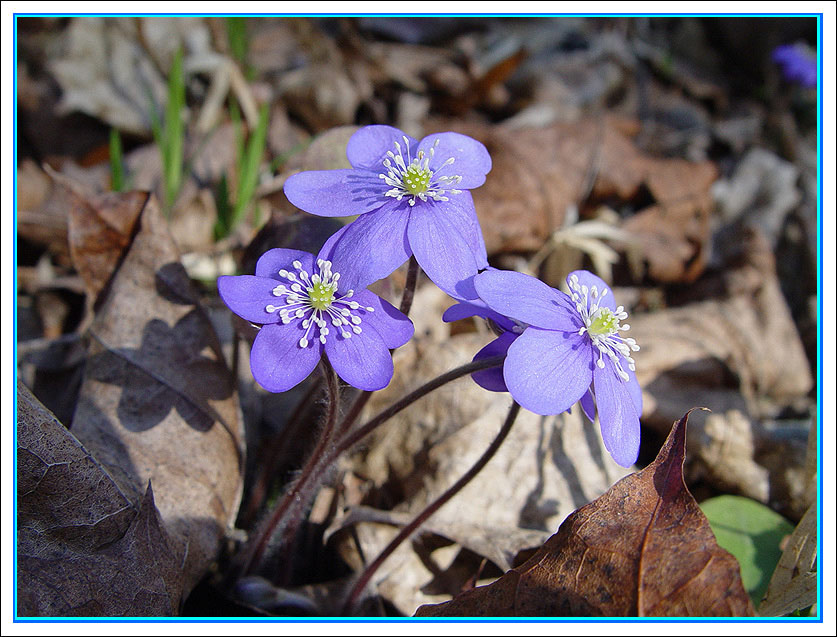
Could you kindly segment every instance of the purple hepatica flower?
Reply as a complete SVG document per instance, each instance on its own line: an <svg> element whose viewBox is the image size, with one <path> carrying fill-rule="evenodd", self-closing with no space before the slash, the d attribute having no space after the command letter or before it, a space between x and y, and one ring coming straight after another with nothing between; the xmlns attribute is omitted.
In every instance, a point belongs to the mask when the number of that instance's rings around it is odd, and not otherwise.
<svg viewBox="0 0 837 637"><path fill-rule="evenodd" d="M373 125L358 130L347 143L347 157L353 169L300 172L286 180L284 192L292 204L310 213L323 216L361 216L333 236L329 243L329 254L335 262L348 263L360 259L366 263L365 277L351 282L352 286L361 287L388 275L413 255L426 273L441 289L458 298L476 299L472 277L488 266L484 241L469 190L483 185L492 160L483 144L462 134L448 132L431 135L419 142L391 126Z"/></svg>
<svg viewBox="0 0 837 637"><path fill-rule="evenodd" d="M509 347L527 326L491 309L483 302L478 299L473 301L461 301L447 309L442 317L445 322L450 322L479 315L486 320L497 337L478 352L473 359L475 361L500 355L506 355ZM503 375L503 368L499 366L478 371L471 374L474 381L486 390L498 392L504 392L508 391Z"/></svg>
<svg viewBox="0 0 837 637"><path fill-rule="evenodd" d="M529 325L510 345L503 369L504 381L514 399L529 410L542 415L563 413L579 400L586 415L594 421L597 406L603 440L607 449L616 462L625 467L631 466L637 459L640 440L639 416L642 408L641 391L635 376L635 365L630 353L639 349L634 339L621 336L630 326L620 323L628 317L623 307L615 305L610 288L598 277L586 271L575 271L566 278L572 295L555 290L537 279L521 273L504 271L486 271L475 277L475 285L480 297L490 309Z"/></svg>
<svg viewBox="0 0 837 637"><path fill-rule="evenodd" d="M786 79L797 83L808 88L816 88L818 81L818 67L816 57L810 53L808 47L803 44L790 44L777 47L773 52L772 60L781 66Z"/></svg>
<svg viewBox="0 0 837 637"><path fill-rule="evenodd" d="M413 323L393 306L366 289L349 289L344 282L343 271L352 275L352 266L340 271L340 265L320 257L315 261L311 253L278 248L267 251L257 262L255 275L223 276L217 280L220 296L231 310L246 320L262 325L251 350L251 370L257 382L270 392L284 392L305 379L316 366L324 351L337 374L346 382L362 390L372 391L384 388L393 376L393 364L389 350L404 345L413 335Z"/></svg>

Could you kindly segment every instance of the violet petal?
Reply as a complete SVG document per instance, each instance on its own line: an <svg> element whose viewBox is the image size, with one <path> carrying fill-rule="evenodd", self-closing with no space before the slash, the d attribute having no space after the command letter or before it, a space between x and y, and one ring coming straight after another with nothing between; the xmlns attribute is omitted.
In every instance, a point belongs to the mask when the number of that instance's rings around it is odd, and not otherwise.
<svg viewBox="0 0 837 637"><path fill-rule="evenodd" d="M592 381L592 352L588 341L575 333L558 332L529 327L510 345L504 368L504 376L507 387L516 401L529 410L541 415L562 414L583 396Z"/></svg>
<svg viewBox="0 0 837 637"><path fill-rule="evenodd" d="M250 359L252 373L256 381L268 391L277 393L286 391L305 379L313 371L321 357L322 346L316 338L304 348L299 346L299 340L304 334L300 321L287 325L281 324L265 325L259 332L253 344Z"/></svg>

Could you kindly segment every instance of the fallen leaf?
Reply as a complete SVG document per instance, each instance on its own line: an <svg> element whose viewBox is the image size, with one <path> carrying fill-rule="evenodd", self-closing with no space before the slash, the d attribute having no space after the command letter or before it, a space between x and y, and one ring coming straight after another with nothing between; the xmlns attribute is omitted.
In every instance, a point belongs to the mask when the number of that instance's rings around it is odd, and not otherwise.
<svg viewBox="0 0 837 637"><path fill-rule="evenodd" d="M634 203L645 191L654 203L626 219L622 227L633 234L643 247L642 256L647 262L651 276L663 281L691 281L702 272L705 265L710 236L711 186L717 175L715 164L653 157L641 151L624 131L626 125L614 116L596 119L588 118L569 123L559 122L543 128L481 125L457 120L441 120L427 123L434 130L454 130L472 136L485 144L492 158L493 165L484 185L474 190L473 195L489 254L540 250L551 233L567 224L569 210L583 203L609 202Z"/></svg>
<svg viewBox="0 0 837 637"><path fill-rule="evenodd" d="M49 66L62 88L61 112L80 111L97 118L120 130L146 136L151 131L150 100L155 104L166 103L166 78L173 54L178 47L186 45L187 53L185 65L189 69L191 58L206 55L209 42L208 31L200 17L115 17L79 16L71 19L67 33L64 54L52 60Z"/></svg>
<svg viewBox="0 0 837 637"><path fill-rule="evenodd" d="M69 189L70 207L68 217L68 239L73 265L84 280L90 305L94 307L99 295L108 283L131 240L138 219L149 198L149 193L137 191L126 193L109 193L101 195L87 196L71 186L69 180L60 180L61 187Z"/></svg>
<svg viewBox="0 0 837 637"><path fill-rule="evenodd" d="M767 592L758 609L760 616L781 616L817 603L818 581L816 564L817 558L817 528L818 520L816 501L808 510L792 534L768 585Z"/></svg>
<svg viewBox="0 0 837 637"><path fill-rule="evenodd" d="M642 257L647 265L647 273L653 280L664 283L693 282L704 270L709 256L710 240L710 216L713 210L711 187L717 176L717 170L711 162L699 163L676 159L647 159L644 179L650 193L657 203L641 210L624 221L622 228L632 234L642 247Z"/></svg>
<svg viewBox="0 0 837 637"><path fill-rule="evenodd" d="M683 482L682 468L685 455L687 413L674 427L655 461L643 470L618 482L603 496L572 514L533 557L488 586L475 588L443 604L419 608L416 617L491 616L753 616L753 607L742 585L737 562L730 554L718 547L708 523Z"/></svg>
<svg viewBox="0 0 837 637"><path fill-rule="evenodd" d="M180 561L174 553L155 506L150 484L136 505L110 475L71 433L45 409L22 383L18 383L17 519L18 523L17 565L17 613L22 616L170 616L178 612L182 587Z"/></svg>
<svg viewBox="0 0 837 637"><path fill-rule="evenodd" d="M157 506L176 550L183 556L184 595L202 577L217 554L224 531L234 520L241 494L243 465L243 437L237 393L210 322L197 300L153 195L142 209L134 238L120 262L87 335L89 340L88 361L71 430L133 501L139 500L149 480L153 481Z"/></svg>

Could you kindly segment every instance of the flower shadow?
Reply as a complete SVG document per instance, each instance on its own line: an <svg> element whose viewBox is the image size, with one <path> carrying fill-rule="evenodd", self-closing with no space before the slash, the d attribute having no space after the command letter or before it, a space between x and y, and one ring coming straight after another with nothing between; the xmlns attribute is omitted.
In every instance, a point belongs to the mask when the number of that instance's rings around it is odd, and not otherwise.
<svg viewBox="0 0 837 637"><path fill-rule="evenodd" d="M180 264L168 264L157 271L156 282L157 294L163 298L148 302L193 306L172 325L161 318L151 318L144 323L139 347L107 347L87 360L88 374L95 380L122 388L116 408L116 415L122 427L133 432L147 431L164 421L173 410L190 427L198 431L208 431L216 421L232 431L231 424L226 422L214 405L233 396L234 388L233 378L223 358L218 340L206 314L196 303L187 275Z"/></svg>

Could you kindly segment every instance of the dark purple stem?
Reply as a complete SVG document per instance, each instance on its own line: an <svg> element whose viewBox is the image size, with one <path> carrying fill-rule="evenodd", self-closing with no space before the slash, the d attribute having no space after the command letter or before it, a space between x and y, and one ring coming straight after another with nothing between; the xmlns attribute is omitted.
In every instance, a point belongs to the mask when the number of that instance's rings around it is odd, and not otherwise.
<svg viewBox="0 0 837 637"><path fill-rule="evenodd" d="M409 315L413 300L418 278L419 267L415 256L411 256L409 262L405 285L399 310L405 315Z"/></svg>
<svg viewBox="0 0 837 637"><path fill-rule="evenodd" d="M475 464L453 485L415 517L411 522L404 527L382 551L374 561L367 566L352 588L343 605L342 614L348 614L374 574L382 564L396 549L402 542L408 538L429 518L455 495L479 473L495 454L506 438L520 410L520 404L513 402L505 421L492 442Z"/></svg>
<svg viewBox="0 0 837 637"><path fill-rule="evenodd" d="M259 563L270 539L287 513L289 513L289 523L283 534L284 539L289 537L288 533L296 530L298 523L294 524L294 516L290 515L296 509L294 505L306 503L307 498L302 497L301 493L308 479L322 459L333 436L339 408L339 387L336 374L324 356L321 362L321 371L326 382L328 403L325 426L318 443L302 470L300 477L274 510L268 521L260 530L256 540L246 555L242 569L243 574L249 574L255 565Z"/></svg>
<svg viewBox="0 0 837 637"><path fill-rule="evenodd" d="M298 479L282 499L247 551L241 572L247 575L261 559L269 541L286 516L291 516L297 509L305 506L319 483L325 470L346 451L379 426L411 404L441 386L465 375L502 364L506 355L502 355L474 361L454 369L426 383L398 401L356 430L348 432L348 418L337 427L336 434L341 437L334 441L332 435L333 425L327 427L317 447L303 468ZM353 408L349 415L355 419L361 410ZM356 401L356 406L369 398L362 395ZM332 405L329 405L329 420L332 413ZM287 538L287 534L283 532L283 539Z"/></svg>

